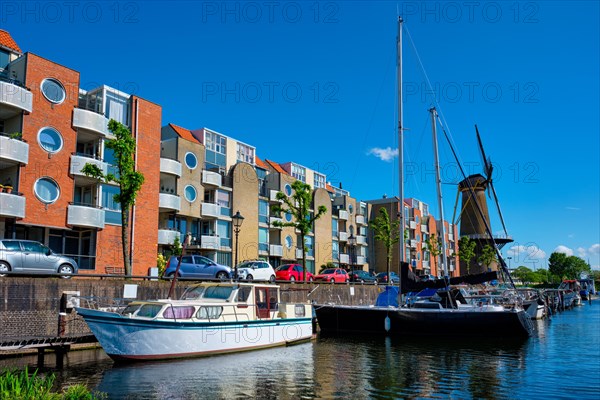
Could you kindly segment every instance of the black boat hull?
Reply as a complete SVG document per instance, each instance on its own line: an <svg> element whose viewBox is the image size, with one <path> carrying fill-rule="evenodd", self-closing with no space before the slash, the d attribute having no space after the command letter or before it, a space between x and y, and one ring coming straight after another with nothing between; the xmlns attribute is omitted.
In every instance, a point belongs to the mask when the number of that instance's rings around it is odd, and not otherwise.
<svg viewBox="0 0 600 400"><path fill-rule="evenodd" d="M526 337L531 335L533 331L533 324L525 311L508 311L493 312L477 311L414 309L386 307L344 306L330 305L316 305L315 310L319 327L322 333L329 334L338 334L342 333L365 334L412 335L424 336L431 335L462 336L495 336Z"/></svg>

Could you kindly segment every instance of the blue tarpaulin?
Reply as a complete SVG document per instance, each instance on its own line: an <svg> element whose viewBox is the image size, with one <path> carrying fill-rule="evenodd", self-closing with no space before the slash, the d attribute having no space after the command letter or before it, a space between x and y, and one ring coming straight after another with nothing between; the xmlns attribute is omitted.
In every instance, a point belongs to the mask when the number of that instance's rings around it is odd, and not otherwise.
<svg viewBox="0 0 600 400"><path fill-rule="evenodd" d="M384 306L382 307L391 306L398 307L399 303L398 302L398 298L399 288L394 286L386 286L385 291L379 294L376 301L376 306Z"/></svg>

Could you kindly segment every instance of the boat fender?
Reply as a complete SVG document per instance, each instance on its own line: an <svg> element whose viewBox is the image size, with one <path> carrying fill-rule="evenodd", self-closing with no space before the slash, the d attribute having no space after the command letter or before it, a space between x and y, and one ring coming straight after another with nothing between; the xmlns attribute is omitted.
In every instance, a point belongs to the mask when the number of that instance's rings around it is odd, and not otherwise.
<svg viewBox="0 0 600 400"><path fill-rule="evenodd" d="M277 317L283 319L287 318L287 316L286 312L282 311L279 311L277 315Z"/></svg>
<svg viewBox="0 0 600 400"><path fill-rule="evenodd" d="M391 323L389 316L386 316L385 320L384 321L384 327L386 332L389 332Z"/></svg>

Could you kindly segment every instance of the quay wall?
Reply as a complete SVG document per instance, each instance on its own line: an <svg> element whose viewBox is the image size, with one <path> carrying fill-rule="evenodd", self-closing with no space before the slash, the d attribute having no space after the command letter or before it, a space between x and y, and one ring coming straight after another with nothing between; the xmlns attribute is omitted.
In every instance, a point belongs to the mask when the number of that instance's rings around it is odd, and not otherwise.
<svg viewBox="0 0 600 400"><path fill-rule="evenodd" d="M59 317L60 303L63 292L79 292L81 306L85 306L85 298L94 297L99 299L100 303L106 305L122 303L125 284L137 284L137 299L167 298L171 282L162 280L128 280L116 278L107 279L76 277L71 279L28 277L6 277L0 278L0 343L8 340L59 336ZM298 302L313 301L317 303L356 304L374 304L377 296L384 287L372 285L292 283L279 283L281 290L281 301L286 302ZM76 336L90 333L83 319L73 311L66 315L63 331L65 336ZM183 291L191 282L179 282L175 289L175 298L179 297Z"/></svg>

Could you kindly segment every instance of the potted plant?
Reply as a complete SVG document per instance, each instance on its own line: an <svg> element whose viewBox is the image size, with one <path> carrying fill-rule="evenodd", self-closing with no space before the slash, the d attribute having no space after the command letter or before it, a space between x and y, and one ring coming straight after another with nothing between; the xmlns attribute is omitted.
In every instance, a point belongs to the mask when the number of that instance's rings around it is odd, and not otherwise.
<svg viewBox="0 0 600 400"><path fill-rule="evenodd" d="M13 188L12 186L6 185L3 187L5 192L7 193L11 193Z"/></svg>
<svg viewBox="0 0 600 400"><path fill-rule="evenodd" d="M9 133L9 138L12 139L21 140L22 138L22 133L20 132L14 132L10 134Z"/></svg>

